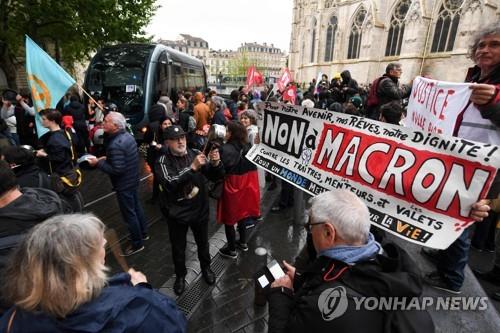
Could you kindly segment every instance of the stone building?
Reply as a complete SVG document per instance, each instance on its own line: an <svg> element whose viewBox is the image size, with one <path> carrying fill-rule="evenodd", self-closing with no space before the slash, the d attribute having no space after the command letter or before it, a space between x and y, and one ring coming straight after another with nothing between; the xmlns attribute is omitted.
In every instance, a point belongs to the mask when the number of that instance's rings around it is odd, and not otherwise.
<svg viewBox="0 0 500 333"><path fill-rule="evenodd" d="M237 52L230 50L210 50L208 58L206 63L208 79L209 83L216 83L217 78L220 74L223 78L227 76L231 73L235 58L237 58Z"/></svg>
<svg viewBox="0 0 500 333"><path fill-rule="evenodd" d="M179 38L176 41L160 39L157 42L188 54L201 60L206 64L206 61L208 57L209 49L208 42L203 39L198 37L194 37L188 34L180 34Z"/></svg>
<svg viewBox="0 0 500 333"><path fill-rule="evenodd" d="M255 43L243 43L237 50L240 55L240 57L248 59L248 64L256 66L257 70L261 72L266 77L271 77L276 78L280 75L282 68L286 66L284 54L281 50L272 44L268 45L267 43L260 44L253 42Z"/></svg>
<svg viewBox="0 0 500 333"><path fill-rule="evenodd" d="M294 0L289 66L297 82L309 82L320 72L327 74L330 79L335 72L348 69L360 83L368 83L384 72L388 62L400 62L403 66L402 82L407 82L417 75L425 74L439 80L459 82L463 81L467 68L474 64L468 57L468 50L472 37L481 27L500 20L500 0L329 0Z"/></svg>

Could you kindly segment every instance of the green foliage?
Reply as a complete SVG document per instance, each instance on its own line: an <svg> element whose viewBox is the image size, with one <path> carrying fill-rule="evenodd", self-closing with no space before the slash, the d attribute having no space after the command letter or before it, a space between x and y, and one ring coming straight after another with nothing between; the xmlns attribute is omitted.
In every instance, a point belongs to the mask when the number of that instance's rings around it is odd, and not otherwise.
<svg viewBox="0 0 500 333"><path fill-rule="evenodd" d="M72 68L75 63L89 57L91 53L105 45L122 42L145 41L143 28L147 25L158 7L155 0L129 0L125 1L115 0L66 0L62 1L50 0L0 0L0 45L0 57L8 57L12 59L24 55L24 34L28 35L37 43L44 48L59 61L64 62L66 68ZM0 63L6 62L4 58Z"/></svg>

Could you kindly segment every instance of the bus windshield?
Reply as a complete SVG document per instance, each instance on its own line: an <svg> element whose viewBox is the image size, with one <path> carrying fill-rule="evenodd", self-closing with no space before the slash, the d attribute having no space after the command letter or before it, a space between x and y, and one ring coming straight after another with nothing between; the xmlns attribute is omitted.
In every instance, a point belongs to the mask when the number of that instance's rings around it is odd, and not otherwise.
<svg viewBox="0 0 500 333"><path fill-rule="evenodd" d="M123 114L128 115L140 114L142 116L143 110L144 88L144 78L147 65L154 45L138 45L131 44L121 46L105 48L95 55L89 67L87 74L87 88L92 94L105 97L106 101L115 103Z"/></svg>

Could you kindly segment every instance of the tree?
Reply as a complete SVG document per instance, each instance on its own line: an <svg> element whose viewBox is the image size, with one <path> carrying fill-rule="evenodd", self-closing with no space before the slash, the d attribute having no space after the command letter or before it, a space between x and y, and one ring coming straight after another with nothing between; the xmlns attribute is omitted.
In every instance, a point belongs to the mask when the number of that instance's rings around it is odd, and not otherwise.
<svg viewBox="0 0 500 333"><path fill-rule="evenodd" d="M89 58L90 54L104 45L120 42L145 41L145 33L143 29L148 23L158 7L155 0L131 0L127 1L109 0L67 0L63 1L49 0L0 0L0 67L4 69L10 87L16 88L16 69L19 64L18 58L22 58L21 64L24 60L24 34L28 35L39 45L54 57L56 61L64 63L64 67L71 72L76 62Z"/></svg>

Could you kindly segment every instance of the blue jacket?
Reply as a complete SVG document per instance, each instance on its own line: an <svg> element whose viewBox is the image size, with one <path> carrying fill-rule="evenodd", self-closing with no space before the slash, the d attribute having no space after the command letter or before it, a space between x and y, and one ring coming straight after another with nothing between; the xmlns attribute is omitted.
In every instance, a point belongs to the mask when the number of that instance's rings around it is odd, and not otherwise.
<svg viewBox="0 0 500 333"><path fill-rule="evenodd" d="M10 333L42 333L49 332L53 333L64 332L72 333L97 332L117 333L126 332L153 332L157 333L186 332L186 320L184 316L177 308L175 302L163 294L148 288L146 283L134 287L130 285L130 277L126 272L111 278L109 286L104 288L99 296L91 301L82 305L75 311L62 320L45 314L28 312L17 308L14 316ZM14 309L12 308L0 318L0 332L6 332L8 323Z"/></svg>
<svg viewBox="0 0 500 333"><path fill-rule="evenodd" d="M132 135L123 130L107 138L106 147L106 159L98 162L97 167L101 170L109 175L114 189L118 191L138 189L139 181L139 156L136 142Z"/></svg>

